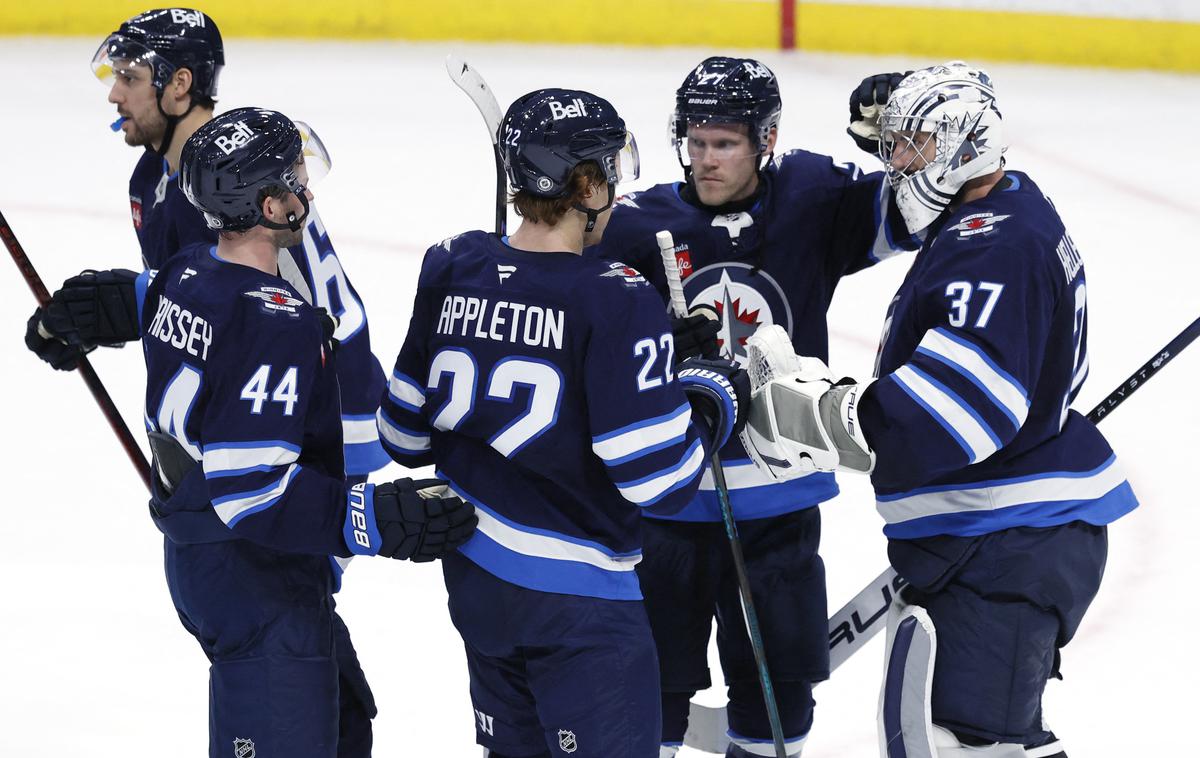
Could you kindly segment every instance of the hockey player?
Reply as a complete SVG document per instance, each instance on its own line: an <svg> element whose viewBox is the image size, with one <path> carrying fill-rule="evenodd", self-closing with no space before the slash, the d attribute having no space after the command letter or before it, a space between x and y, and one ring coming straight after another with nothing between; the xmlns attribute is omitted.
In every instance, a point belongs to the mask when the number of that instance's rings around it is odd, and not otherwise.
<svg viewBox="0 0 1200 758"><path fill-rule="evenodd" d="M775 75L763 64L751 59L711 57L689 73L677 92L672 134L685 179L621 197L604 240L589 253L628 260L667 297L667 285L654 233L670 229L689 308L717 315L714 323L700 314L674 322L678 357L717 352L724 358L744 362L746 340L760 324L781 324L802 353L827 357L826 312L839 279L894 254L907 243L899 214L891 207L882 174L863 175L856 167L798 149L773 158L782 103ZM717 621L717 641L729 694L730 756L774 755L769 724L711 475L705 475L697 498L675 514L646 513L644 532L646 558L638 568L660 659L663 694L662 755L674 755L687 730L689 701L696 691L710 687L707 650L713 616ZM820 504L839 492L832 474L820 473L778 484L759 474L735 439L721 451L789 753L798 756L813 722L812 684L829 677L825 575L820 554Z"/></svg>
<svg viewBox="0 0 1200 758"><path fill-rule="evenodd" d="M199 10L171 8L147 11L123 23L99 47L91 64L95 75L109 87L108 101L115 106L119 117L112 127L122 133L127 144L144 149L129 182L130 209L144 268L159 269L179 249L195 242L215 243L216 235L183 196L176 181L182 145L195 130L213 118L218 79L225 64L222 37L214 21ZM303 235L280 256L281 271L306 301L329 312L338 321L334 336L340 342L339 365L347 473L359 481L388 462L375 431L374 414L385 385L384 372L371 352L366 310L344 271L315 208L310 212ZM38 309L27 325L26 344L57 369L73 369L79 355L97 345L119 345L138 338L136 319L114 315L113 320L100 319L100 314L121 313L112 306L124 301L130 313L133 273L124 270L86 271L65 281L47 309Z"/></svg>
<svg viewBox="0 0 1200 758"><path fill-rule="evenodd" d="M986 73L959 61L912 72L892 93L881 116L881 154L907 227L925 241L888 311L874 381L833 380L821 360L793 356L785 335L767 330L752 338L751 375L757 377L754 409L742 438L767 474L786 478L806 469L871 471L892 565L909 584L903 598L914 605L892 620L890 649L880 714L881 754L949 758L1066 757L1062 747L1043 721L1041 702L1046 680L1059 675L1059 649L1070 641L1099 586L1107 553L1106 526L1138 505L1111 449L1092 423L1069 407L1088 373L1086 287L1082 259L1053 206L1027 174L1004 169L1005 135L991 80Z"/></svg>
<svg viewBox="0 0 1200 758"><path fill-rule="evenodd" d="M699 483L706 455L738 426L745 373L723 360L675 366L672 335L659 296L637 271L619 263L581 257L585 245L599 239L607 223L618 180L637 178L636 145L610 103L587 92L545 88L513 102L501 126L503 157L521 225L509 238L471 231L430 247L423 262L411 323L379 415L381 437L394 459L410 467L433 462L454 493L475 504L481 523L474 537L443 562L451 617L465 641L478 740L493 758L560 755L644 758L657 752L660 725L657 663L635 567L641 557L640 510L676 510L689 502Z"/></svg>
<svg viewBox="0 0 1200 758"><path fill-rule="evenodd" d="M152 508L169 536L165 546L167 582L180 619L210 657L210 756L370 756L370 692L344 632L331 600L337 576L330 556L376 555L421 561L435 559L465 539L475 527L471 506L453 496L437 497L439 482L402 480L377 486L345 482L334 342L321 317L280 274L279 257L303 235L311 198L300 130L280 113L243 107L223 115L200 127L182 148L181 177L184 192L219 236L216 245L196 244L179 251L155 274L138 277L138 300L148 378L145 412L152 442L157 482ZM199 490L212 503L208 510L160 514L171 493L191 501Z"/></svg>

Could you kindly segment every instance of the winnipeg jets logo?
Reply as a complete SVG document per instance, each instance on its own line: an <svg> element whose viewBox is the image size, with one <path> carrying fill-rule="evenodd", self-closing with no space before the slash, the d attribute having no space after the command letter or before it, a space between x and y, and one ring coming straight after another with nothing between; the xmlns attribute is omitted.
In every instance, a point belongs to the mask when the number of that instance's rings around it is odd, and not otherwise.
<svg viewBox="0 0 1200 758"><path fill-rule="evenodd" d="M743 229L750 227L754 224L754 218L748 213L743 211L735 214L724 214L715 216L710 224L715 227L724 227L727 231L731 239L737 239Z"/></svg>
<svg viewBox="0 0 1200 758"><path fill-rule="evenodd" d="M630 194L619 196L615 202L615 204L636 209L639 207L636 201L639 193L630 193Z"/></svg>
<svg viewBox="0 0 1200 758"><path fill-rule="evenodd" d="M620 262L614 262L609 265L609 270L599 276L607 278L614 277L622 278L626 286L630 287L645 283L646 281L638 271Z"/></svg>
<svg viewBox="0 0 1200 758"><path fill-rule="evenodd" d="M518 268L514 265L497 264L497 269L499 281L501 284L514 273Z"/></svg>
<svg viewBox="0 0 1200 758"><path fill-rule="evenodd" d="M995 226L1006 219L1010 218L1011 214L997 215L990 212L984 212L969 215L964 217L956 224L948 228L952 231L957 231L960 239L966 239L978 235L989 235L995 230Z"/></svg>
<svg viewBox="0 0 1200 758"><path fill-rule="evenodd" d="M303 300L295 297L288 290L269 286L262 286L258 290L246 291L243 295L259 300L265 310L271 313L280 312L291 314L297 314L297 307L304 304Z"/></svg>
<svg viewBox="0 0 1200 758"><path fill-rule="evenodd" d="M767 272L760 270L752 275L750 264L729 262L710 265L695 272L684 281L685 297L690 310L698 306L715 308L719 316L720 330L717 335L722 357L745 364L747 356L746 341L762 324L778 324L791 334L793 324L791 309L781 287Z"/></svg>

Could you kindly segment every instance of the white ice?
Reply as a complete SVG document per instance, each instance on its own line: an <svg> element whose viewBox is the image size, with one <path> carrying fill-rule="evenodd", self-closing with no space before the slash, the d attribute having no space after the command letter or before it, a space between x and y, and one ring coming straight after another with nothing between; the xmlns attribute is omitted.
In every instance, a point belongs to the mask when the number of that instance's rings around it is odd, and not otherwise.
<svg viewBox="0 0 1200 758"><path fill-rule="evenodd" d="M0 756L205 756L207 660L176 619L163 580L160 537L146 514L146 494L78 377L52 371L24 349L20 339L34 303L14 267L1 263L4 371L0 407L5 485L0 573L8 582L0 608ZM274 43L229 39L219 107L256 105L275 108L315 125L333 154L334 170L316 189L323 219L370 313L375 352L390 367L407 326L415 276L424 248L461 230L491 227L494 184L492 157L481 119L444 73L442 58L453 49L482 71L503 103L542 85L584 88L611 98L640 140L644 187L680 176L664 134L674 89L690 67L712 51L431 44ZM992 65L1011 142L1009 166L1029 172L1054 201L1087 262L1092 373L1076 407L1086 411L1197 316L1199 202L1194 189L1200 166L1194 134L1200 79L1183 75ZM1193 488L1200 408L1193 397L1200 356L1199 345L1173 363L1103 424L1143 505L1111 528L1111 556L1103 588L1063 660L1064 681L1048 685L1045 714L1075 756L1180 755L1192 741L1200 664L1191 581L1200 557L1200 515ZM139 257L126 198L127 177L138 156L106 127L117 116L87 66L98 40L5 40L0 52L2 174L0 207L50 288L82 268L138 267ZM448 618L439 567L359 559L338 598L378 700L376 756L477 756L462 645ZM932 63L923 60L762 52L781 79L785 103L780 142L878 168L844 134L847 93L865 74ZM874 719L883 650L878 638L817 691L818 709L807 757L874 756ZM883 568L885 544L867 481L845 476L842 496L823 506L830 607L838 607ZM882 315L909 262L901 258L844 281L830 314L834 371L869 374ZM96 352L93 361L132 428L140 431L143 364L137 346Z"/></svg>

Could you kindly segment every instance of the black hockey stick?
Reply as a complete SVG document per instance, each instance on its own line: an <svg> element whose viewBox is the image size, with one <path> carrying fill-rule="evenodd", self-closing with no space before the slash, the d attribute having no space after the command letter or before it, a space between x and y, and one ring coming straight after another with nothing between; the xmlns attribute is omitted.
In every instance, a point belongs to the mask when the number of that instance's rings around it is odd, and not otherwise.
<svg viewBox="0 0 1200 758"><path fill-rule="evenodd" d="M772 681L767 664L764 645L746 568L740 539L732 512L728 488L718 450L713 450L710 459L710 466L737 577L743 614L755 660L775 751L777 758L787 758L786 745ZM677 261L675 257L673 237L668 230L657 232L656 239L664 266L672 309L677 317L684 318L688 313Z"/></svg>
<svg viewBox="0 0 1200 758"><path fill-rule="evenodd" d="M119 411L86 357L80 354L77 368L109 424L148 490L151 486L150 467L140 447L125 423ZM45 306L50 300L51 296L16 237L4 216L0 211L0 235L11 256L40 306Z"/></svg>
<svg viewBox="0 0 1200 758"><path fill-rule="evenodd" d="M890 566L829 619L830 671L834 671L886 626L887 611L906 583ZM1200 336L1200 317L1189 325L1087 414L1088 420L1097 424L1106 417L1129 396ZM684 744L704 751L723 753L728 740L724 735L727 724L725 709L708 707L693 702L690 709L688 734Z"/></svg>
<svg viewBox="0 0 1200 758"><path fill-rule="evenodd" d="M506 178L499 146L499 130L502 114L498 103L490 88L479 73L457 56L450 54L445 59L446 70L453 82L468 95L479 111L488 129L493 148L496 172L495 229L497 236L506 235L507 216Z"/></svg>

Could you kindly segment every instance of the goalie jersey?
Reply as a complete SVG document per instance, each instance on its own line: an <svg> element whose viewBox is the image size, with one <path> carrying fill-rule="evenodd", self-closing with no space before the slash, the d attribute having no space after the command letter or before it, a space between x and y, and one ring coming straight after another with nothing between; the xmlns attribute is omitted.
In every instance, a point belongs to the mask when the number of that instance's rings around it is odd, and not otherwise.
<svg viewBox="0 0 1200 758"><path fill-rule="evenodd" d="M338 367L342 398L342 418L347 475L363 476L384 466L389 460L379 442L373 418L385 385L384 371L371 351L366 309L347 276L314 205L307 219L302 243L280 253L280 273L306 302L324 309L339 321L333 337L340 342ZM208 228L204 218L188 201L165 160L152 150L145 150L130 179L131 216L140 245L144 268L159 270L179 250L193 244L215 245L218 233Z"/></svg>
<svg viewBox="0 0 1200 758"><path fill-rule="evenodd" d="M873 479L887 537L909 539L940 535L972 536L1020 526L1047 527L1078 520L1098 525L1110 523L1138 505L1107 441L1090 421L1070 408L1088 372L1086 288L1082 259L1051 203L1025 173L1009 172L987 197L947 213L935 223L888 310L876 371L878 379L865 391L858 412L866 437L878 455Z"/></svg>
<svg viewBox="0 0 1200 758"><path fill-rule="evenodd" d="M518 251L496 236L475 230L430 247L423 262L409 328L379 413L379 428L386 448L394 459L409 468L432 463L457 495L475 505L479 523L475 535L458 550L481 568L509 583L540 591L621 600L642 598L634 568L641 556L639 513L644 509L676 510L693 498L703 470L707 432L692 423L692 410L673 374L673 342L660 297L638 272L624 265L569 254Z"/></svg>
<svg viewBox="0 0 1200 758"><path fill-rule="evenodd" d="M283 279L218 258L214 245L195 245L176 253L158 273L144 272L137 285L147 376L145 419L148 430L170 435L202 467L212 508L234 535L281 551L350 556L341 532L347 505L336 367L316 312Z"/></svg>
<svg viewBox="0 0 1200 758"><path fill-rule="evenodd" d="M778 324L787 331L798 354L828 359L827 310L839 279L920 244L909 237L881 173L865 175L853 164L836 164L828 157L796 149L779 156L760 174L759 192L747 211L718 215L685 201L683 183L663 184L619 198L601 243L586 254L624 261L646 274L665 300L670 297L655 234L665 228L672 232L687 305L715 307L720 319L721 356L745 364L747 338L762 324ZM733 513L737 519L765 518L811 507L838 494L833 474L819 473L775 484L755 468L736 436L721 450ZM706 472L696 501L667 519L720 522L720 510L711 474Z"/></svg>

